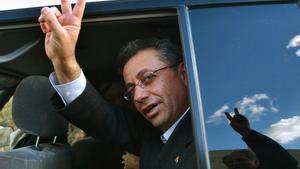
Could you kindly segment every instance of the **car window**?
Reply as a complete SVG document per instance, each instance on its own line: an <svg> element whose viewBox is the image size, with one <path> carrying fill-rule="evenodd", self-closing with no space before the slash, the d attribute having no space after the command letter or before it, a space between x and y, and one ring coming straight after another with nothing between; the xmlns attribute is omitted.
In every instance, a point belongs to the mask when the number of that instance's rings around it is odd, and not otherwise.
<svg viewBox="0 0 300 169"><path fill-rule="evenodd" d="M262 4L258 5L249 5L237 6L195 8L190 11L192 30L199 74L203 107L209 151L231 150L236 149L247 148L247 145L241 140L241 136L230 127L229 122L223 113L227 111L232 114L235 107L250 120L251 127L257 131L272 138L282 145L285 149L299 149L300 145L300 135L299 131L300 125L300 103L299 105L300 93L299 85L300 79L300 52L298 51L300 39L300 24L299 20L300 16L299 6L295 4ZM217 167L212 164L212 169Z"/></svg>

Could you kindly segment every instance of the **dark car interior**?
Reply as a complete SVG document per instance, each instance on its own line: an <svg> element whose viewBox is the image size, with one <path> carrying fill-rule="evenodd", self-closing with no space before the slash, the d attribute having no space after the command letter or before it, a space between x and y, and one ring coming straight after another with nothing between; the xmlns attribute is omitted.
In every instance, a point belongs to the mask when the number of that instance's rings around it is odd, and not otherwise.
<svg viewBox="0 0 300 169"><path fill-rule="evenodd" d="M176 11L152 11L148 12L139 12L124 14L106 14L102 16L88 16L84 19L81 32L76 49L76 57L85 74L92 83L99 89L108 87L115 82L120 82L122 78L120 74L117 70L117 66L116 59L118 55L119 49L129 41L139 38L155 37L162 38L168 38L178 44L180 43L179 26ZM45 54L44 45L44 34L42 33L35 19L32 27L28 28L23 28L31 22L18 25L12 23L11 27L7 26L0 28L0 74L0 89L6 89L15 86L23 78L30 75L39 75L48 76L53 70L51 63Z"/></svg>
<svg viewBox="0 0 300 169"><path fill-rule="evenodd" d="M57 96L48 79L43 76L29 76L21 81L14 93L14 97L12 107L12 115L15 123L22 133L22 135L13 150L0 153L0 168L5 169L34 168L56 168L67 169L72 168L72 160L73 156L72 154L73 150L68 145L65 138L68 130L68 122L57 113L55 113L61 105L59 102L53 102L57 99L53 99Z"/></svg>

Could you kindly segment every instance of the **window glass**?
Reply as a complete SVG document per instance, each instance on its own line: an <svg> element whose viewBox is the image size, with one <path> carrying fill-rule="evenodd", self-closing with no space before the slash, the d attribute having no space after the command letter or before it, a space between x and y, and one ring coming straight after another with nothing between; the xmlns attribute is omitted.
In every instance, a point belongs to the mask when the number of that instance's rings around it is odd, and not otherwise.
<svg viewBox="0 0 300 169"><path fill-rule="evenodd" d="M245 142L241 140L241 136L230 127L229 122L224 114L226 111L232 114L235 107L239 109L240 113L244 115L249 119L251 127L255 130L274 139L286 149L300 149L300 143L300 52L299 48L300 44L300 9L298 5L294 4L267 4L263 5L258 5L223 7L191 9L190 15L200 83L201 87L201 93L206 126L206 130L208 145L210 151L222 150L229 150L247 148Z"/></svg>

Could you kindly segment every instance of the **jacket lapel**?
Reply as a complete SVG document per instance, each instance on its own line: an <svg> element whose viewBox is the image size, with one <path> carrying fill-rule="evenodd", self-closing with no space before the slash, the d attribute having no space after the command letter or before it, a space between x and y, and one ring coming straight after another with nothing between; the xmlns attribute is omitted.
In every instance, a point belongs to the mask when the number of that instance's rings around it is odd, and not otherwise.
<svg viewBox="0 0 300 169"><path fill-rule="evenodd" d="M183 166L182 161L187 161L184 159L188 158L192 155L188 152L190 145L192 145L193 141L193 134L191 122L191 117L190 112L188 112L179 123L172 134L168 141L164 145L161 150L158 157L159 161L159 165L161 169L166 169L170 168L171 169L178 168L179 166Z"/></svg>

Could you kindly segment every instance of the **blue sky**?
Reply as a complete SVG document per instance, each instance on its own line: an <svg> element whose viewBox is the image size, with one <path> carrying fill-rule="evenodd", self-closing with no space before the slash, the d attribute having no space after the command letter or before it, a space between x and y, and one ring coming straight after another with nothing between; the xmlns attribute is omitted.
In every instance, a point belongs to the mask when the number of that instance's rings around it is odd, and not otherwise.
<svg viewBox="0 0 300 169"><path fill-rule="evenodd" d="M206 70L207 74L203 74L206 80L201 81L204 113L206 111L206 124L208 131L209 144L212 149L217 148L241 148L245 146L239 139L240 138L230 127L227 120L224 115L224 111L232 112L235 107L239 108L241 113L247 116L251 123L252 128L273 138L288 148L300 148L300 90L299 86L300 82L300 57L297 57L294 50L292 52L284 46L280 49L274 49L270 50L273 54L267 54L263 57L254 53L252 54L253 58L245 56L241 60L239 55L232 55L229 57L218 58L218 63L213 62L213 65L208 66ZM246 53L251 56L251 50ZM282 54L281 57L277 57L278 54ZM222 142L228 142L225 146ZM257 48L258 51L265 50ZM284 53L289 53L289 55L284 55Z"/></svg>
<svg viewBox="0 0 300 169"><path fill-rule="evenodd" d="M299 7L293 4L281 5L266 5L256 6L230 7L211 9L202 9L191 12L191 16L192 20L197 19L199 22L192 23L194 42L196 49L197 60L199 71L203 108L205 116L208 144L210 150L226 149L247 148L241 138L230 126L224 114L225 111L232 112L235 107L239 108L241 113L245 115L249 118L252 128L271 137L287 148L296 149L300 149L300 52L297 53L300 43L300 16Z"/></svg>

